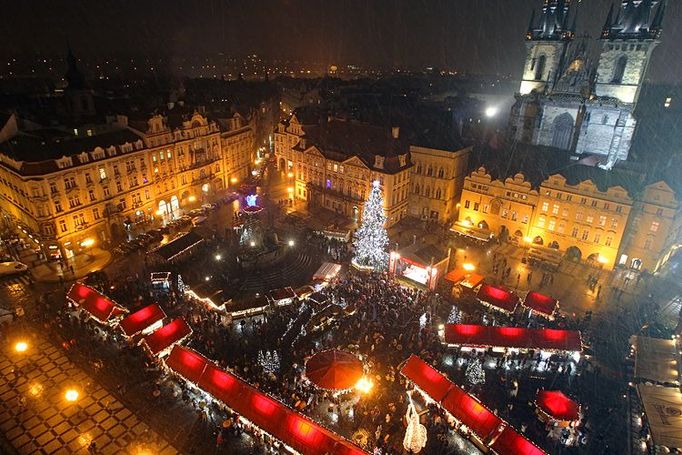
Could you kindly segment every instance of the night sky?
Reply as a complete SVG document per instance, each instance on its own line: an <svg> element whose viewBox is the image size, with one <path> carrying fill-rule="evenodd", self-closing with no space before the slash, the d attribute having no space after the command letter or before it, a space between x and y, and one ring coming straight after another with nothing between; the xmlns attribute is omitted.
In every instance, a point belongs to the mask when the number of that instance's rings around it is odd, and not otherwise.
<svg viewBox="0 0 682 455"><path fill-rule="evenodd" d="M6 2L0 22L0 55L27 53L63 55L67 38L78 55L179 55L224 53L233 57L253 53L267 57L340 64L354 63L379 66L422 67L431 66L483 73L510 73L514 76L520 72L525 51L523 40L532 8L541 6L541 0L187 0L26 0ZM669 1L663 35L663 44L655 51L649 76L657 82L679 82L682 33L682 1ZM582 0L578 5L578 31L597 36L606 17L611 0Z"/></svg>

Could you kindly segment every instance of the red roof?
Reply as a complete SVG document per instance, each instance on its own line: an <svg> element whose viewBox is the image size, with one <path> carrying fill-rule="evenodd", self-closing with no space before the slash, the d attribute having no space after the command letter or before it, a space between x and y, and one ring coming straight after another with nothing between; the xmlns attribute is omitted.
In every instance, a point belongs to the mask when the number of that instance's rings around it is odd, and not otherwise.
<svg viewBox="0 0 682 455"><path fill-rule="evenodd" d="M129 315L120 321L119 325L126 336L132 336L151 326L155 323L165 318L166 314L160 306L156 304L151 304Z"/></svg>
<svg viewBox="0 0 682 455"><path fill-rule="evenodd" d="M558 301L555 299L545 295L532 291L526 295L526 296L523 302L523 305L533 310L546 315L551 316L556 309Z"/></svg>
<svg viewBox="0 0 682 455"><path fill-rule="evenodd" d="M166 365L174 371L196 384L202 389L224 403L233 410L288 446L305 455L358 455L367 453L355 445L289 408L276 399L261 392L236 376L219 368L202 355L190 349L180 346L175 346L166 360Z"/></svg>
<svg viewBox="0 0 682 455"><path fill-rule="evenodd" d="M435 401L440 402L444 399L448 392L454 385L441 373L415 355L411 355L401 370L401 374L409 379L414 383Z"/></svg>
<svg viewBox="0 0 682 455"><path fill-rule="evenodd" d="M165 361L167 366L181 376L193 383L197 385L209 361L202 355L188 348L176 344L173 348L169 356Z"/></svg>
<svg viewBox="0 0 682 455"><path fill-rule="evenodd" d="M511 427L507 426L497 438L490 446L495 453L499 455L545 455L546 453Z"/></svg>
<svg viewBox="0 0 682 455"><path fill-rule="evenodd" d="M442 402L442 407L460 421L469 427L482 441L487 442L497 431L504 421L491 412L474 397L468 394L462 389L455 385Z"/></svg>
<svg viewBox="0 0 682 455"><path fill-rule="evenodd" d="M326 389L349 389L356 385L363 374L363 365L360 359L356 356L347 352L333 349L320 352L311 357L305 364L305 375L307 379L319 387Z"/></svg>
<svg viewBox="0 0 682 455"><path fill-rule="evenodd" d="M156 330L143 339L153 354L157 354L167 348L178 342L192 333L192 330L183 318L177 318L170 323Z"/></svg>
<svg viewBox="0 0 682 455"><path fill-rule="evenodd" d="M119 315L125 313L125 309L117 305L111 300L94 289L81 283L77 282L72 285L68 293L67 297L76 304L91 314L91 316L100 322L105 323L113 316Z"/></svg>
<svg viewBox="0 0 682 455"><path fill-rule="evenodd" d="M565 421L574 421L579 419L579 405L561 392L562 391L552 391L540 390L536 398L536 405L544 412L556 420Z"/></svg>
<svg viewBox="0 0 682 455"><path fill-rule="evenodd" d="M478 299L491 305L508 312L513 312L518 304L519 300L518 296L514 293L501 288L486 284L483 284L479 289L477 295Z"/></svg>
<svg viewBox="0 0 682 455"><path fill-rule="evenodd" d="M445 330L445 341L449 344L474 347L497 347L567 351L573 352L582 350L582 346L580 332L576 331L555 329L529 329L518 327L508 327L454 324L447 324Z"/></svg>

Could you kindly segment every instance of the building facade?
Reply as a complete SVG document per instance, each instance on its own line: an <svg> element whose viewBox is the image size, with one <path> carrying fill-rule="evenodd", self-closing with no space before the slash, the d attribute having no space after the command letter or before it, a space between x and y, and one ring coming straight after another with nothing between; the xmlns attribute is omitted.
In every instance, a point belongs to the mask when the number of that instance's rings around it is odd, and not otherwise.
<svg viewBox="0 0 682 455"><path fill-rule="evenodd" d="M581 154L597 155L601 157L601 167L610 170L617 161L627 160L636 124L634 111L652 52L660 41L666 1L625 1L615 14L612 8L607 17L600 39L600 52L596 63L589 59L587 37L575 39L575 16L569 26L569 0L547 0L544 5L538 22L533 14L526 36L527 54L522 81L510 119L510 137L524 143L548 146Z"/></svg>
<svg viewBox="0 0 682 455"><path fill-rule="evenodd" d="M505 235L521 243L545 247L561 251L567 258L602 264L610 269L616 265L641 270L655 271L659 260L670 247L665 233L673 231L679 205L674 193L664 181L651 183L636 191L616 185L601 187L587 179L570 184L562 174L551 175L535 188L520 172L502 181L491 177L483 167L465 178L459 209L459 222L488 230L497 235Z"/></svg>
<svg viewBox="0 0 682 455"><path fill-rule="evenodd" d="M4 124L0 141L0 184L2 188L2 209L5 221L25 228L42 248L47 256L55 259L71 257L95 245L105 247L121 239L139 223L154 220L170 220L181 216L185 209L195 208L228 185L230 176L243 175L244 158L253 144L249 128L224 133L218 124L195 112L172 125L163 115L152 116L146 121L130 126L125 116L116 116L106 124L72 132L45 128L20 131L14 116ZM223 134L241 138L234 144L224 145ZM233 160L225 159L225 150L232 154Z"/></svg>

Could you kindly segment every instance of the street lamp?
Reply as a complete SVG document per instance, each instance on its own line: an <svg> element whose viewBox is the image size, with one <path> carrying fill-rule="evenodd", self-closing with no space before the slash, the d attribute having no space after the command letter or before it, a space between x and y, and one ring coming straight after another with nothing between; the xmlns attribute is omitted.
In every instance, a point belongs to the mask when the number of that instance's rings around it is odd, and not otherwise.
<svg viewBox="0 0 682 455"><path fill-rule="evenodd" d="M288 242L288 246L291 247L293 247L295 245L295 241L293 240L289 240Z"/></svg>
<svg viewBox="0 0 682 455"><path fill-rule="evenodd" d="M28 347L28 343L24 341L18 341L15 345L14 347L16 352L22 353L27 351Z"/></svg>
<svg viewBox="0 0 682 455"><path fill-rule="evenodd" d="M360 378L356 384L355 388L360 392L364 394L369 394L369 393L373 387L373 382L369 379L364 376Z"/></svg>
<svg viewBox="0 0 682 455"><path fill-rule="evenodd" d="M495 117L497 114L499 109L495 106L490 106L485 109L485 116L489 118Z"/></svg>
<svg viewBox="0 0 682 455"><path fill-rule="evenodd" d="M196 196L192 195L191 194L188 198L188 200L191 204L192 203L196 201Z"/></svg>
<svg viewBox="0 0 682 455"><path fill-rule="evenodd" d="M218 261L219 261L223 258L222 257L220 254L216 254L215 256L215 260Z"/></svg>
<svg viewBox="0 0 682 455"><path fill-rule="evenodd" d="M77 401L79 397L79 392L75 389L71 388L66 390L64 396L67 402L73 402Z"/></svg>

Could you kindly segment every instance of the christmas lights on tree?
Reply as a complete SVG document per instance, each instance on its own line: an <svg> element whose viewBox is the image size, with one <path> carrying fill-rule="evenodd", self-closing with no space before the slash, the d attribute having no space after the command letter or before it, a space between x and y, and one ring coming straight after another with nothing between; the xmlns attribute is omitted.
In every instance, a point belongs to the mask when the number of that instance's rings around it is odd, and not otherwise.
<svg viewBox="0 0 682 455"><path fill-rule="evenodd" d="M459 324L461 321L461 312L454 304L449 314L447 321L448 324Z"/></svg>
<svg viewBox="0 0 682 455"><path fill-rule="evenodd" d="M466 369L465 374L467 382L472 385L477 385L485 383L485 372L481 360L475 357L469 364Z"/></svg>
<svg viewBox="0 0 682 455"><path fill-rule="evenodd" d="M354 241L355 255L353 259L354 263L362 267L370 267L376 270L386 270L388 263L388 255L387 251L388 241L388 236L385 227L386 218L383 207L383 198L379 182L375 181L368 198L363 208L362 222L360 228L355 232Z"/></svg>
<svg viewBox="0 0 682 455"><path fill-rule="evenodd" d="M403 442L403 447L410 453L418 453L425 447L427 440L427 431L424 425L420 424L419 414L417 413L411 398L410 399L406 415L407 427Z"/></svg>
<svg viewBox="0 0 682 455"><path fill-rule="evenodd" d="M277 351L265 351L265 354L263 351L259 351L258 356L258 364L262 367L264 372L269 373L273 373L278 371L280 367L280 360Z"/></svg>

